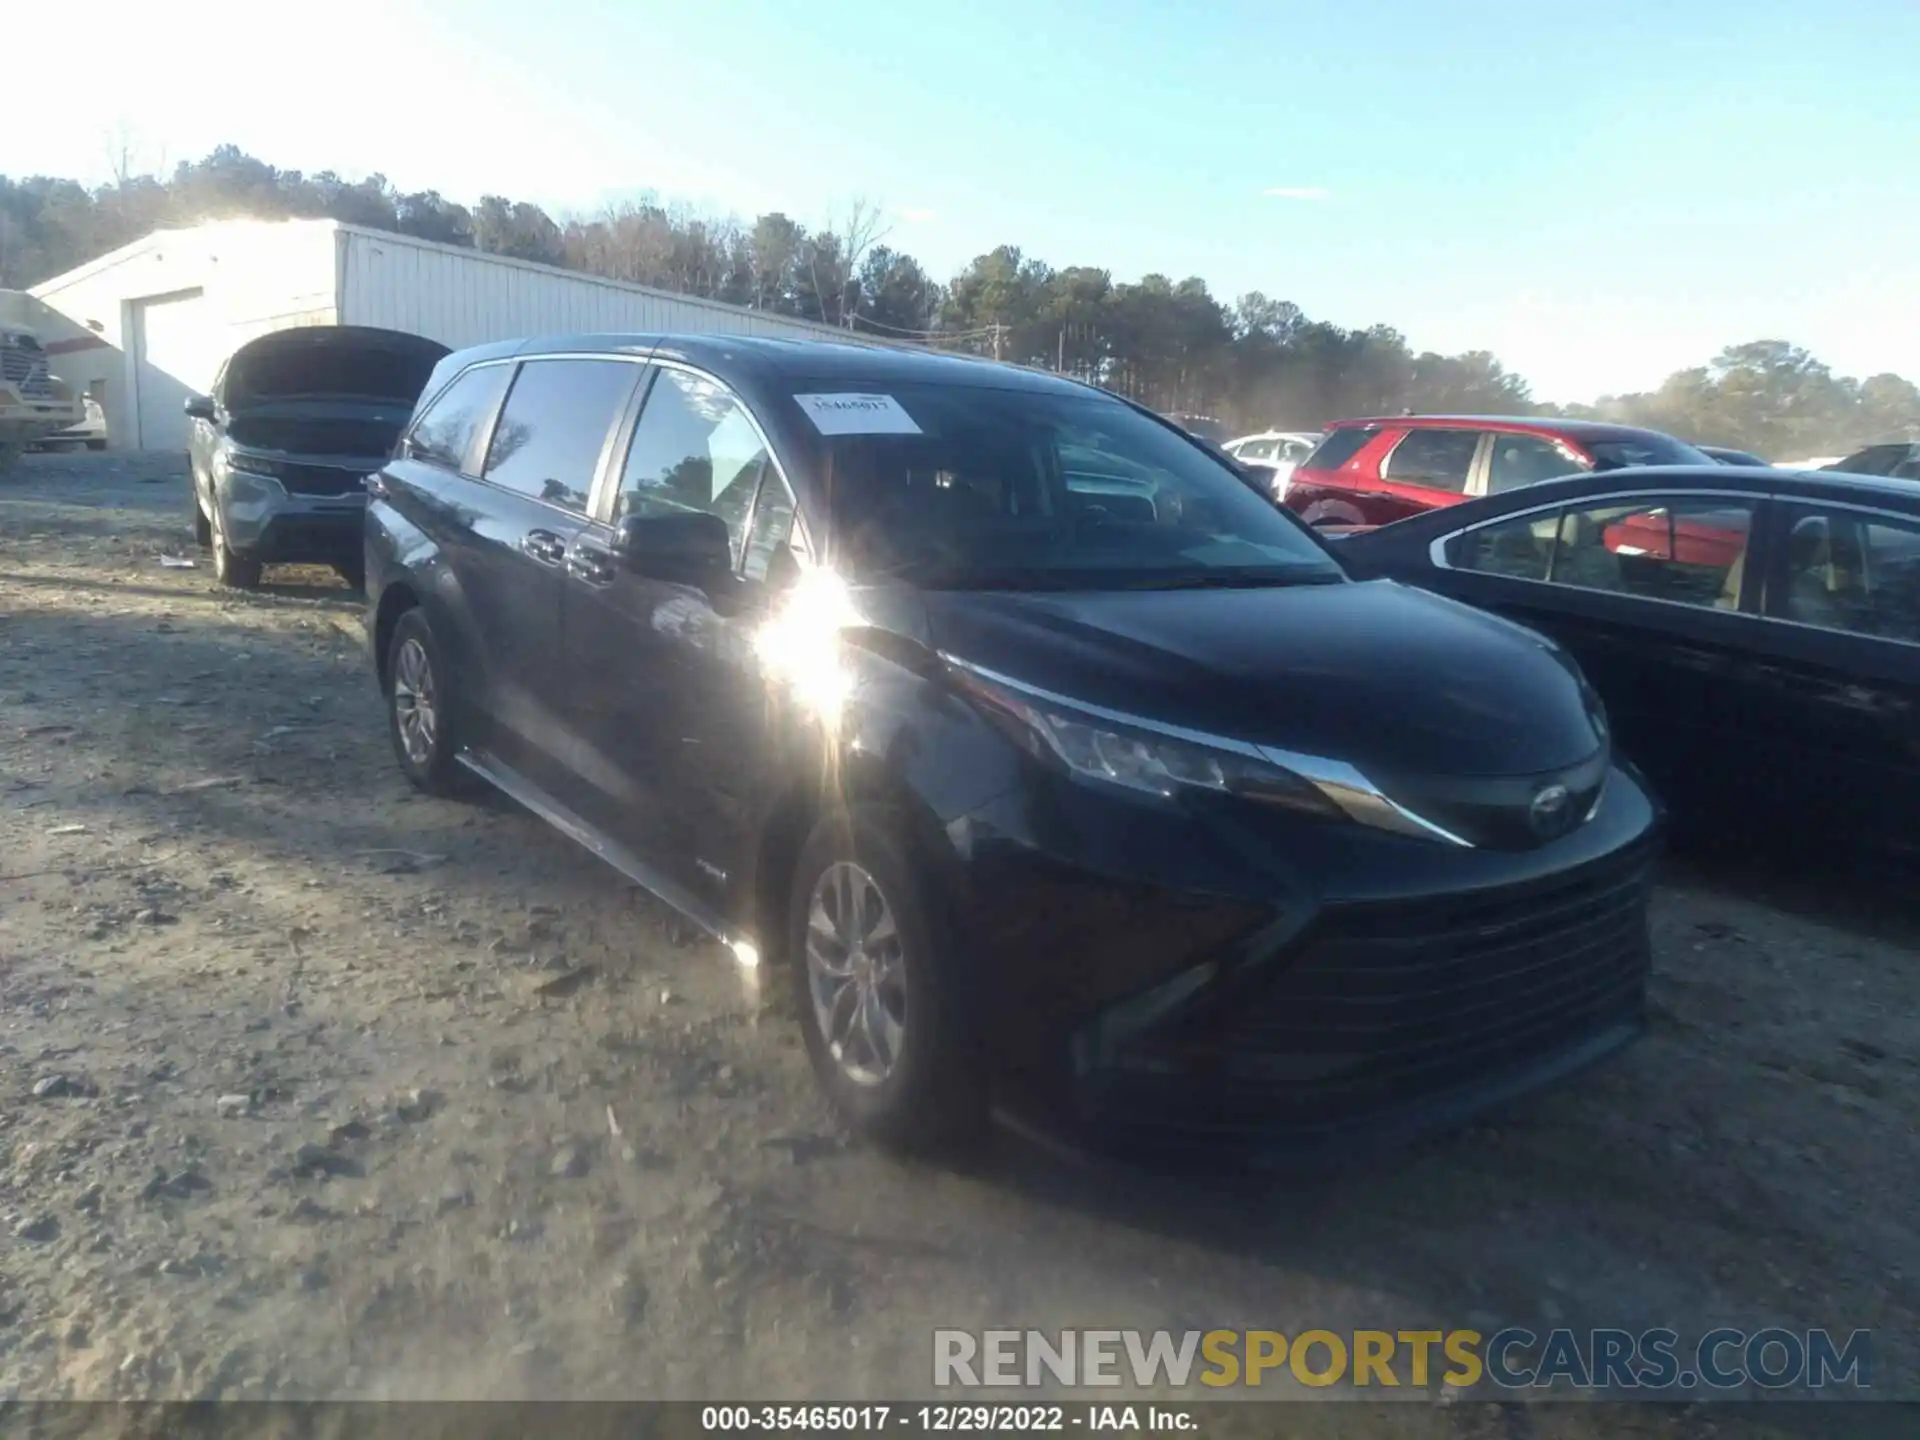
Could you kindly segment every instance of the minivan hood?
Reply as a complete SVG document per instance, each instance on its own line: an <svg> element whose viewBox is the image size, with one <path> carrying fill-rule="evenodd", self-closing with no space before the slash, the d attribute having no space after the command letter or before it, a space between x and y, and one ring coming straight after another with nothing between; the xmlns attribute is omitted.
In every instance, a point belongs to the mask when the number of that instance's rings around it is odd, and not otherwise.
<svg viewBox="0 0 1920 1440"><path fill-rule="evenodd" d="M1532 775L1591 759L1602 746L1576 668L1558 647L1525 628L1393 581L1261 589L1078 593L927 592L931 639L955 659L1070 699L1204 732L1395 771L1457 776Z"/></svg>
<svg viewBox="0 0 1920 1440"><path fill-rule="evenodd" d="M411 410L439 359L450 353L446 346L414 334L360 326L305 326L272 332L241 345L228 360L222 388L225 408L233 414L263 405L325 398L382 402Z"/></svg>

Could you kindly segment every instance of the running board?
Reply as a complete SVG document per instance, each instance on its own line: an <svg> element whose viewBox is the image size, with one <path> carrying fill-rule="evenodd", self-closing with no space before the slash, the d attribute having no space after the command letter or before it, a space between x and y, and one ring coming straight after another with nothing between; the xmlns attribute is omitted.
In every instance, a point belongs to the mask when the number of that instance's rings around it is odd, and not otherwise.
<svg viewBox="0 0 1920 1440"><path fill-rule="evenodd" d="M718 913L682 887L665 878L623 846L548 796L538 785L490 754L463 749L455 756L460 764L602 860L627 878L699 926L722 944L753 943L745 937L731 934Z"/></svg>

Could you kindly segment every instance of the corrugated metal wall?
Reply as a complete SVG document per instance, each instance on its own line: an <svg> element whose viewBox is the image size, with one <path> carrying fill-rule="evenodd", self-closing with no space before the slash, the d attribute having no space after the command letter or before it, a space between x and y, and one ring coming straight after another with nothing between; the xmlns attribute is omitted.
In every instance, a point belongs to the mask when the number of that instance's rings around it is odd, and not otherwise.
<svg viewBox="0 0 1920 1440"><path fill-rule="evenodd" d="M187 424L177 411L183 395L208 388L219 363L242 343L261 334L298 325L358 323L412 332L458 347L531 335L576 332L732 333L850 339L850 332L533 264L320 220L241 221L162 231L34 288L31 294L55 312L44 336L55 373L81 391L101 384L112 445L184 446ZM156 341L136 354L149 330Z"/></svg>
<svg viewBox="0 0 1920 1440"><path fill-rule="evenodd" d="M454 348L531 335L564 333L627 332L731 333L849 339L849 332L467 250L342 226L342 323L374 325L421 334Z"/></svg>
<svg viewBox="0 0 1920 1440"><path fill-rule="evenodd" d="M176 402L187 393L206 390L219 364L241 343L258 335L296 325L336 323L335 223L323 221L231 221L158 232L33 289L32 295L65 320L58 333L43 336L54 372L80 391L100 382L111 444L117 448L143 443L153 449L185 445L187 423ZM165 354L136 355L141 320L162 297L180 298L197 291L200 296L191 325L177 325ZM144 407L150 422L143 430L137 419Z"/></svg>

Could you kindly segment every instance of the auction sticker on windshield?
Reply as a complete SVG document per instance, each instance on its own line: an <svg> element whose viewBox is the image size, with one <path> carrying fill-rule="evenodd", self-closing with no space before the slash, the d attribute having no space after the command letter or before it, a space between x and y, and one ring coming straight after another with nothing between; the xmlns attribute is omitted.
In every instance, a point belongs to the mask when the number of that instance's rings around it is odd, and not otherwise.
<svg viewBox="0 0 1920 1440"><path fill-rule="evenodd" d="M863 393L796 394L795 399L821 434L829 436L875 434L919 435L923 431L891 395Z"/></svg>

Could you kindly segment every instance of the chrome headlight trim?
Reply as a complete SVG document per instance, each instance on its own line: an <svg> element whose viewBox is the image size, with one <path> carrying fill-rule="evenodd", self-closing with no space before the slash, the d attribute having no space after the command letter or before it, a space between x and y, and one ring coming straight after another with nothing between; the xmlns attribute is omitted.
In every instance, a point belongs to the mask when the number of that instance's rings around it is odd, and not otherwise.
<svg viewBox="0 0 1920 1440"><path fill-rule="evenodd" d="M1364 772L1350 763L1200 731L1093 704L1038 687L943 651L940 660L990 683L1061 708L1131 729L1159 735L1184 744L1248 758L1287 772L1309 783L1351 820L1371 828L1464 848L1474 848L1472 842L1422 817L1388 796Z"/></svg>

